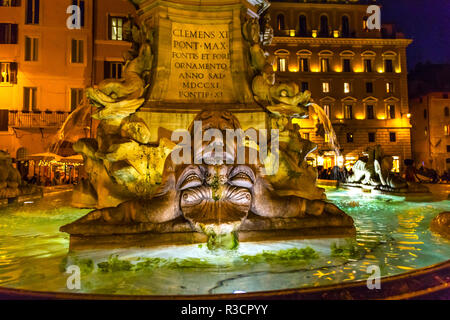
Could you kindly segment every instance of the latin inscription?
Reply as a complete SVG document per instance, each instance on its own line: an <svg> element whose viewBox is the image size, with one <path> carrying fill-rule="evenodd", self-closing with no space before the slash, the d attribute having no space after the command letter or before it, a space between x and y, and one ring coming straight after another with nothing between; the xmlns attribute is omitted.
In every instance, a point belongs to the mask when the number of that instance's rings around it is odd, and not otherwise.
<svg viewBox="0 0 450 320"><path fill-rule="evenodd" d="M231 58L230 49L230 39L229 28L228 24L208 25L182 24L174 22L172 25L172 34L171 73L169 81L169 89L167 93L167 100L174 100L178 102L188 101L209 102L233 102L232 83L230 65Z"/></svg>

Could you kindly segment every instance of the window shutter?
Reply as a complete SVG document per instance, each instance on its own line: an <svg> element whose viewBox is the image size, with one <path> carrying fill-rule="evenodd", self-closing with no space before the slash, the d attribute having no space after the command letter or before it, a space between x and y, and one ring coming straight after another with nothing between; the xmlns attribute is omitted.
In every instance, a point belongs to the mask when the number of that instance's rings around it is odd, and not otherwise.
<svg viewBox="0 0 450 320"><path fill-rule="evenodd" d="M4 132L8 131L8 126L9 114L9 110L0 110L0 131Z"/></svg>
<svg viewBox="0 0 450 320"><path fill-rule="evenodd" d="M11 24L11 44L17 44L18 42L18 24Z"/></svg>
<svg viewBox="0 0 450 320"><path fill-rule="evenodd" d="M32 12L33 4L33 0L27 0L26 11L26 24L31 24L32 22L33 17Z"/></svg>
<svg viewBox="0 0 450 320"><path fill-rule="evenodd" d="M18 64L16 62L12 62L11 64L10 62L10 80L11 84L17 84L17 78L18 68Z"/></svg>
<svg viewBox="0 0 450 320"><path fill-rule="evenodd" d="M104 64L104 79L110 79L111 77L110 63L107 61L105 61Z"/></svg>
<svg viewBox="0 0 450 320"><path fill-rule="evenodd" d="M39 15L40 9L39 11L40 7L40 0L35 0L35 9L34 22L35 24L39 24Z"/></svg>
<svg viewBox="0 0 450 320"><path fill-rule="evenodd" d="M85 25L85 2L86 1L82 0L80 2L81 19L81 26L84 27Z"/></svg>

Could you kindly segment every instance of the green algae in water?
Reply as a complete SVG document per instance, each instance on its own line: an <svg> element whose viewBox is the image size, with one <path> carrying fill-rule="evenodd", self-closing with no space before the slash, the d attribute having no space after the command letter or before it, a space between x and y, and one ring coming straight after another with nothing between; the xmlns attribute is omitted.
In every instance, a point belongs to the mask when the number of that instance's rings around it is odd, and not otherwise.
<svg viewBox="0 0 450 320"><path fill-rule="evenodd" d="M127 272L133 272L152 271L158 269L170 269L174 270L181 269L213 269L229 267L232 265L237 266L243 266L260 263L276 264L295 263L308 261L319 258L318 252L309 247L301 249L296 248L277 251L265 251L256 255L248 255L236 256L232 261L228 261L228 263L222 264L213 263L207 259L197 258L188 258L184 259L172 258L168 259L162 258L140 258L136 259L137 263L133 263L130 261L120 259L118 255L111 255L108 260L97 264L98 271L102 273ZM74 265L80 263L80 269L83 266L89 266L87 274L91 273L94 269L94 263L90 259L78 260L76 258L72 259ZM68 263L66 257L63 263Z"/></svg>
<svg viewBox="0 0 450 320"><path fill-rule="evenodd" d="M299 249L295 248L277 251L264 251L259 254L251 256L249 255L245 255L241 257L245 263L249 263L254 264L259 263L282 264L280 263L295 262L306 261L315 259L319 258L318 253L313 249L309 247Z"/></svg>
<svg viewBox="0 0 450 320"><path fill-rule="evenodd" d="M68 256L66 256L62 261L59 267L61 273L65 273L67 268L70 266L74 265L79 267L81 273L86 275L90 274L94 271L95 267L94 261L91 259L80 259L76 257Z"/></svg>
<svg viewBox="0 0 450 320"><path fill-rule="evenodd" d="M361 253L356 243L352 241L348 241L345 245L340 246L335 243L332 244L330 248L331 250L331 256L334 257L339 257L349 259L359 259L361 255Z"/></svg>
<svg viewBox="0 0 450 320"><path fill-rule="evenodd" d="M208 249L212 251L217 249L234 250L238 248L239 244L238 235L234 232L227 234L222 235L218 235L213 232L212 232L208 234L208 238L207 245Z"/></svg>
<svg viewBox="0 0 450 320"><path fill-rule="evenodd" d="M111 255L107 261L100 263L97 265L100 271L104 273L110 272L125 271L131 271L133 268L133 264L130 262L126 260L120 260L118 256L119 255Z"/></svg>

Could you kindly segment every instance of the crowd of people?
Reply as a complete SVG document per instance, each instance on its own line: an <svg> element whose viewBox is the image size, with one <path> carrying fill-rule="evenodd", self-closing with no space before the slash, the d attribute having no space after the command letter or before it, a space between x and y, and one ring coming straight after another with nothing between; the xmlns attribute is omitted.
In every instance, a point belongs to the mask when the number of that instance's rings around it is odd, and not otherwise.
<svg viewBox="0 0 450 320"><path fill-rule="evenodd" d="M322 166L318 166L320 167L317 167L318 171L318 179L325 180L336 180L341 182L345 182L347 180L348 176L352 174L351 171L349 172L345 166L341 167L335 166L332 168L330 167L326 169Z"/></svg>
<svg viewBox="0 0 450 320"><path fill-rule="evenodd" d="M417 169L413 166L407 166L405 170L405 179L410 182L420 182L443 183L450 183L450 171L448 170L441 175L435 170L423 167L423 166ZM337 166L326 168L322 166L317 167L318 171L318 179L325 180L336 180L341 182L345 182L350 175L352 175L352 170L347 170L346 166L340 167Z"/></svg>
<svg viewBox="0 0 450 320"><path fill-rule="evenodd" d="M74 178L73 176L67 176L58 172L55 172L52 179L50 177L46 177L42 176L40 177L36 174L30 177L26 176L22 179L29 184L48 187L51 186L66 185L73 184L77 184L78 182L78 178Z"/></svg>

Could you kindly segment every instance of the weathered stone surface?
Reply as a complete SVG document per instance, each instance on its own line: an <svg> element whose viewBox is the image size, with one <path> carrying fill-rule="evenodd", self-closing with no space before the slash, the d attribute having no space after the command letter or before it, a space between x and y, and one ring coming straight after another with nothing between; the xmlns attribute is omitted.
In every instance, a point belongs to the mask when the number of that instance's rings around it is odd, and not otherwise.
<svg viewBox="0 0 450 320"><path fill-rule="evenodd" d="M10 155L6 152L0 150L0 199L4 199L15 198L22 195L27 195L35 193L40 195L41 191L40 188L36 186L29 185L23 181L19 172L16 168L13 167L12 162Z"/></svg>
<svg viewBox="0 0 450 320"><path fill-rule="evenodd" d="M352 186L373 186L377 190L384 192L399 193L430 193L429 189L427 187L411 182L406 181L398 175L392 173L393 163L393 157L384 155L383 151L379 145L367 149L368 158L358 160L352 168L353 174L347 178L346 183Z"/></svg>
<svg viewBox="0 0 450 320"><path fill-rule="evenodd" d="M432 220L431 225L430 229L434 232L435 232L448 239L450 239L450 212L442 212Z"/></svg>
<svg viewBox="0 0 450 320"><path fill-rule="evenodd" d="M94 118L100 120L96 145L87 141L75 147L84 154L90 173L87 202L94 200L92 189L97 193L97 210L61 229L80 242L86 237L104 241L107 237L115 244L131 237L156 240L157 235L177 242L199 240L201 232L211 239L229 238L234 232L253 233L281 230L295 234L328 234L341 231L347 235L354 230L352 219L335 206L325 202L324 190L316 186L317 172L305 162L306 156L317 148L316 144L301 138L298 125L293 125L292 119L307 117L311 100L311 92L302 92L297 84L276 82L275 74L263 46L269 44L273 33L266 17L264 22L257 18L269 4L263 0L209 0L195 5L176 0L160 1L136 0L137 16L124 26L124 38L132 42L132 49L125 54L124 79L103 81L98 87L86 90L90 102L97 107ZM188 150L177 148L159 136L159 126L170 131L189 128L190 138L215 130L214 139L202 139ZM236 133L243 131L236 114L243 111L250 113L245 128L254 128L252 111L267 112L263 119L258 115L258 137L244 143L245 137L229 140L225 139L231 130ZM183 127L166 128L158 121L145 123L140 116L148 110L159 111L173 110L173 118L166 121L178 123L193 120L184 114L200 110L192 123L183 123ZM273 134L265 143L262 129ZM279 129L280 151L277 136L270 129ZM260 159L249 159L260 151ZM236 155L245 151L245 157Z"/></svg>

